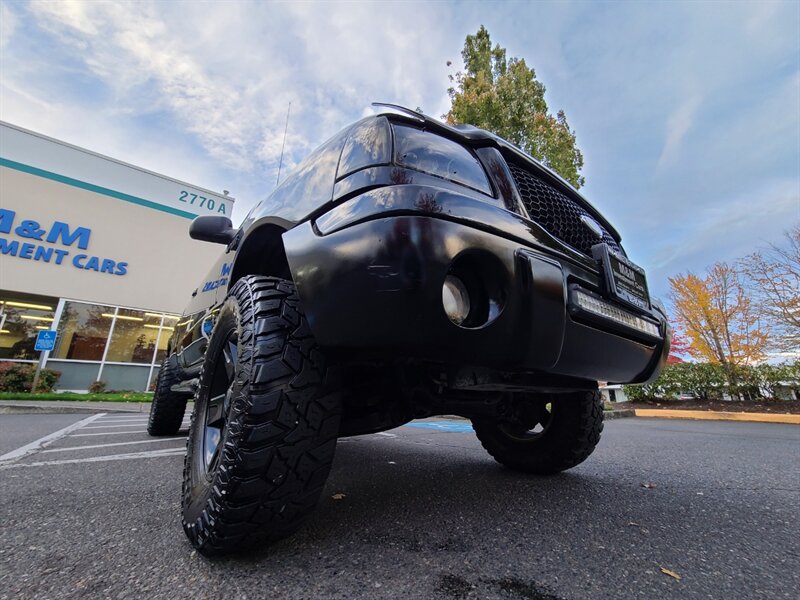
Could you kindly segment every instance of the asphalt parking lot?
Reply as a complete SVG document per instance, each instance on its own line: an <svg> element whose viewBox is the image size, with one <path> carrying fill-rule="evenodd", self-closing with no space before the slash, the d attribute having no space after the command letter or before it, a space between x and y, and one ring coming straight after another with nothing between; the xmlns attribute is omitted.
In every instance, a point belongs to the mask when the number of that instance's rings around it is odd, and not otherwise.
<svg viewBox="0 0 800 600"><path fill-rule="evenodd" d="M193 552L180 529L179 500L184 436L156 440L145 435L146 415L0 415L0 599L21 598L467 598L582 599L599 598L796 598L800 583L800 426L769 424L629 419L608 421L599 449L586 463L560 476L545 479L519 476L496 465L481 448L465 421L429 420L381 434L341 440L330 479L317 512L300 533L268 549L246 556L210 561ZM40 447L30 442L65 428L66 433Z"/></svg>

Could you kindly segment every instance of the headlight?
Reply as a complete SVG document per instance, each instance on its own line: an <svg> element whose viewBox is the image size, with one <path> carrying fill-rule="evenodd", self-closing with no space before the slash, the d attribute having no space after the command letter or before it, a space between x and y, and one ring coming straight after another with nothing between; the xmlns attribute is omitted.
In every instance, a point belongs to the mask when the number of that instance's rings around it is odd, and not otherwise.
<svg viewBox="0 0 800 600"><path fill-rule="evenodd" d="M367 167L389 164L391 160L391 133L388 120L384 117L366 119L356 124L349 133L339 160L337 175L338 179Z"/></svg>
<svg viewBox="0 0 800 600"><path fill-rule="evenodd" d="M477 158L465 147L449 139L422 130L412 126L393 124L394 140L394 161L398 165L430 174L467 186L488 195L492 194L491 187L483 168Z"/></svg>

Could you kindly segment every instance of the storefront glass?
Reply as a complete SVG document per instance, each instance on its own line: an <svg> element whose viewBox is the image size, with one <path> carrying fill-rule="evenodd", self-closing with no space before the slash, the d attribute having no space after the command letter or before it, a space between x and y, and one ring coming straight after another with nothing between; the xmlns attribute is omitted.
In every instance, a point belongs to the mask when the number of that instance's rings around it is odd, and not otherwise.
<svg viewBox="0 0 800 600"><path fill-rule="evenodd" d="M164 319L158 344L157 352L155 361L156 365L160 365L167 355L167 345L174 331L176 325L180 318L178 315L164 315Z"/></svg>
<svg viewBox="0 0 800 600"><path fill-rule="evenodd" d="M150 364L153 360L161 319L160 315L154 313L120 308L117 314L106 359L106 361L131 363Z"/></svg>
<svg viewBox="0 0 800 600"><path fill-rule="evenodd" d="M38 330L52 329L55 311L58 301L54 298L10 293L0 291L0 359L25 360L38 360L40 354L34 350Z"/></svg>
<svg viewBox="0 0 800 600"><path fill-rule="evenodd" d="M86 390L90 384L99 379L106 382L109 389L147 389L156 376L160 364L166 356L168 342L181 319L178 315L87 303L78 301L63 301L59 316L59 299L0 291L0 360L38 360L40 353L33 351L38 330L57 329L56 347L49 355L46 366L62 373L55 389Z"/></svg>
<svg viewBox="0 0 800 600"><path fill-rule="evenodd" d="M64 309L59 324L55 350L50 354L54 358L98 361L102 360L108 337L114 317L115 307L95 305L69 301L65 303Z"/></svg>

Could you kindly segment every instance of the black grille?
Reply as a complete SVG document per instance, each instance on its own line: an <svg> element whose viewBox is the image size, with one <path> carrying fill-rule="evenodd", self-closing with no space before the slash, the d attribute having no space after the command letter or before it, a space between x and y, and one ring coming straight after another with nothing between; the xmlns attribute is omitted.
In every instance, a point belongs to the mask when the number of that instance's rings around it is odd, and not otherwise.
<svg viewBox="0 0 800 600"><path fill-rule="evenodd" d="M508 164L524 205L531 219L539 224L553 236L584 254L591 256L591 247L601 241L607 243L612 249L619 250L618 245L610 234L601 226L603 233L601 240L580 220L583 215L591 218L590 214L574 201L551 185L525 169L513 164Z"/></svg>

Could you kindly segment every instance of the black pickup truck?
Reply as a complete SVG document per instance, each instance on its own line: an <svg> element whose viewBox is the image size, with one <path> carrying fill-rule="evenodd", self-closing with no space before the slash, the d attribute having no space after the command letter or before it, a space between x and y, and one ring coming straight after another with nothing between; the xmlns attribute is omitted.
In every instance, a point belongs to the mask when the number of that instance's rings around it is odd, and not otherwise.
<svg viewBox="0 0 800 600"><path fill-rule="evenodd" d="M671 335L662 305L650 298L643 270L628 260L613 225L563 179L503 139L473 126L450 126L413 111L384 105L384 112L353 123L315 151L235 228L226 217L202 216L192 221L191 237L223 245L224 251L196 292L176 328L159 375L148 427L152 435L176 434L189 398L195 398L183 480L183 527L192 544L205 555L226 553L284 537L296 529L317 504L332 462L338 437L378 432L433 415L460 415L471 420L477 437L491 456L510 469L540 475L557 473L585 461L599 441L604 419L597 381L642 383L656 378L668 354Z"/></svg>

